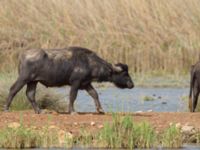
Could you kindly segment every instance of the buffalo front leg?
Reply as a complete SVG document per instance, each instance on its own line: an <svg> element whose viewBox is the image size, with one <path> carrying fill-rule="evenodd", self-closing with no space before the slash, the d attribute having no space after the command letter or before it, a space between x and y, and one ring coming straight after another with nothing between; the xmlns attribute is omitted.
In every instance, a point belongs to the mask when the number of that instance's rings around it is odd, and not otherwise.
<svg viewBox="0 0 200 150"><path fill-rule="evenodd" d="M79 87L79 83L77 82L73 84L72 85L70 90L70 94L69 109L69 113L72 114L76 114L74 107L74 103L76 99Z"/></svg>
<svg viewBox="0 0 200 150"><path fill-rule="evenodd" d="M193 112L192 99L192 97L189 97L189 108L190 112Z"/></svg>
<svg viewBox="0 0 200 150"><path fill-rule="evenodd" d="M37 114L41 113L41 111L37 104L35 100L35 96L36 90L37 82L31 82L27 84L26 94L28 99L30 102L36 114L37 112Z"/></svg>
<svg viewBox="0 0 200 150"><path fill-rule="evenodd" d="M4 107L4 111L8 111L14 97L23 87L26 83L25 82L25 81L20 79L19 77L16 82L11 86L8 97L6 101L6 103Z"/></svg>
<svg viewBox="0 0 200 150"><path fill-rule="evenodd" d="M94 100L97 112L100 113L104 113L104 112L101 106L98 95L96 91L92 85L90 84L91 85L87 86L86 90L88 93Z"/></svg>

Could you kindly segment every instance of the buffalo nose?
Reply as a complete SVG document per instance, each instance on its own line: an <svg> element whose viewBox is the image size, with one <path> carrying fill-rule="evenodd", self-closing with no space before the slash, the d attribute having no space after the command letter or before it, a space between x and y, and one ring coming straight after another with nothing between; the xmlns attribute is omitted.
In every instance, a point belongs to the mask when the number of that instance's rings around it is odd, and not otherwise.
<svg viewBox="0 0 200 150"><path fill-rule="evenodd" d="M127 85L129 89L130 89L134 88L134 84L131 82L127 82Z"/></svg>

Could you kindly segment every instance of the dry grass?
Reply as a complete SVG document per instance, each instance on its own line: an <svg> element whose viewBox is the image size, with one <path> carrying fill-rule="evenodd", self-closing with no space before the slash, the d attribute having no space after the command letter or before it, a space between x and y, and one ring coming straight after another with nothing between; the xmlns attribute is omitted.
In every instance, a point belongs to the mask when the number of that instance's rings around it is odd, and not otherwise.
<svg viewBox="0 0 200 150"><path fill-rule="evenodd" d="M200 1L194 0L150 0L95 0L15 0L0 0L0 7L0 69L8 70L15 67L16 57L19 51L30 48L36 48L41 47L43 48L64 47L72 45L77 45L93 49L100 55L111 62L125 62L131 66L131 71L139 73L154 71L179 74L186 73L189 69L190 65L199 59L200 36Z"/></svg>

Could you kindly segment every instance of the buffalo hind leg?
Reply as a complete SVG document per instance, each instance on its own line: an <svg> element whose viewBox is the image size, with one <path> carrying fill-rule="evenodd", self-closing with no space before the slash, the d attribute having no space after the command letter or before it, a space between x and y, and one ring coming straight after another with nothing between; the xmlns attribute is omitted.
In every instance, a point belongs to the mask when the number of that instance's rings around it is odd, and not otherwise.
<svg viewBox="0 0 200 150"><path fill-rule="evenodd" d="M198 100L199 92L197 87L196 86L193 90L193 96L194 94L193 99L193 107L192 112L196 112L195 111L197 104Z"/></svg>
<svg viewBox="0 0 200 150"><path fill-rule="evenodd" d="M26 95L32 106L36 114L37 112L37 114L41 113L41 111L37 104L35 100L35 96L36 90L37 82L31 82L27 83Z"/></svg>
<svg viewBox="0 0 200 150"><path fill-rule="evenodd" d="M88 93L94 100L97 112L100 113L104 114L104 112L101 106L98 95L96 91L92 85L90 84L91 85L87 86L86 90Z"/></svg>
<svg viewBox="0 0 200 150"><path fill-rule="evenodd" d="M4 107L4 111L8 111L14 97L23 87L26 83L25 81L20 78L18 78L16 82L11 86L8 97L6 101L6 103Z"/></svg>
<svg viewBox="0 0 200 150"><path fill-rule="evenodd" d="M72 114L77 114L75 111L74 107L74 103L76 99L78 91L80 85L79 82L76 82L72 84L70 91L70 95L69 108L69 113Z"/></svg>

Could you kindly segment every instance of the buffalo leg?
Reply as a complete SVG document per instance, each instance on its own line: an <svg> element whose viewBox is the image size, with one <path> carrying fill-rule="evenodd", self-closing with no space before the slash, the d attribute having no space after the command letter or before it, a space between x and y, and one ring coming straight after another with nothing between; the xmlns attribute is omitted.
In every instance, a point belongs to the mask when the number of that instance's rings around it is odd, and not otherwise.
<svg viewBox="0 0 200 150"><path fill-rule="evenodd" d="M97 112L100 113L104 113L104 112L101 106L98 95L96 91L92 85L90 84L86 89L86 90L88 93L94 100Z"/></svg>
<svg viewBox="0 0 200 150"><path fill-rule="evenodd" d="M194 94L193 99L193 108L192 112L194 112L196 108L198 100L199 93L198 89L199 88L195 86L193 90L193 96Z"/></svg>
<svg viewBox="0 0 200 150"><path fill-rule="evenodd" d="M72 85L70 91L70 96L69 109L69 113L72 114L76 114L75 110L74 109L74 102L76 99L79 87L79 83L77 82L73 84Z"/></svg>
<svg viewBox="0 0 200 150"><path fill-rule="evenodd" d="M5 108L4 106L4 111L8 111L14 97L23 87L26 83L25 81L20 79L19 77L16 82L11 86L8 97L6 101Z"/></svg>
<svg viewBox="0 0 200 150"><path fill-rule="evenodd" d="M189 97L189 108L190 112L193 112L193 107L192 104L193 106L192 101L192 97Z"/></svg>
<svg viewBox="0 0 200 150"><path fill-rule="evenodd" d="M35 100L35 96L36 90L37 82L31 82L27 84L27 86L26 93L27 97L31 104L34 109L35 113L39 113L37 114L41 113L41 111L37 104Z"/></svg>

